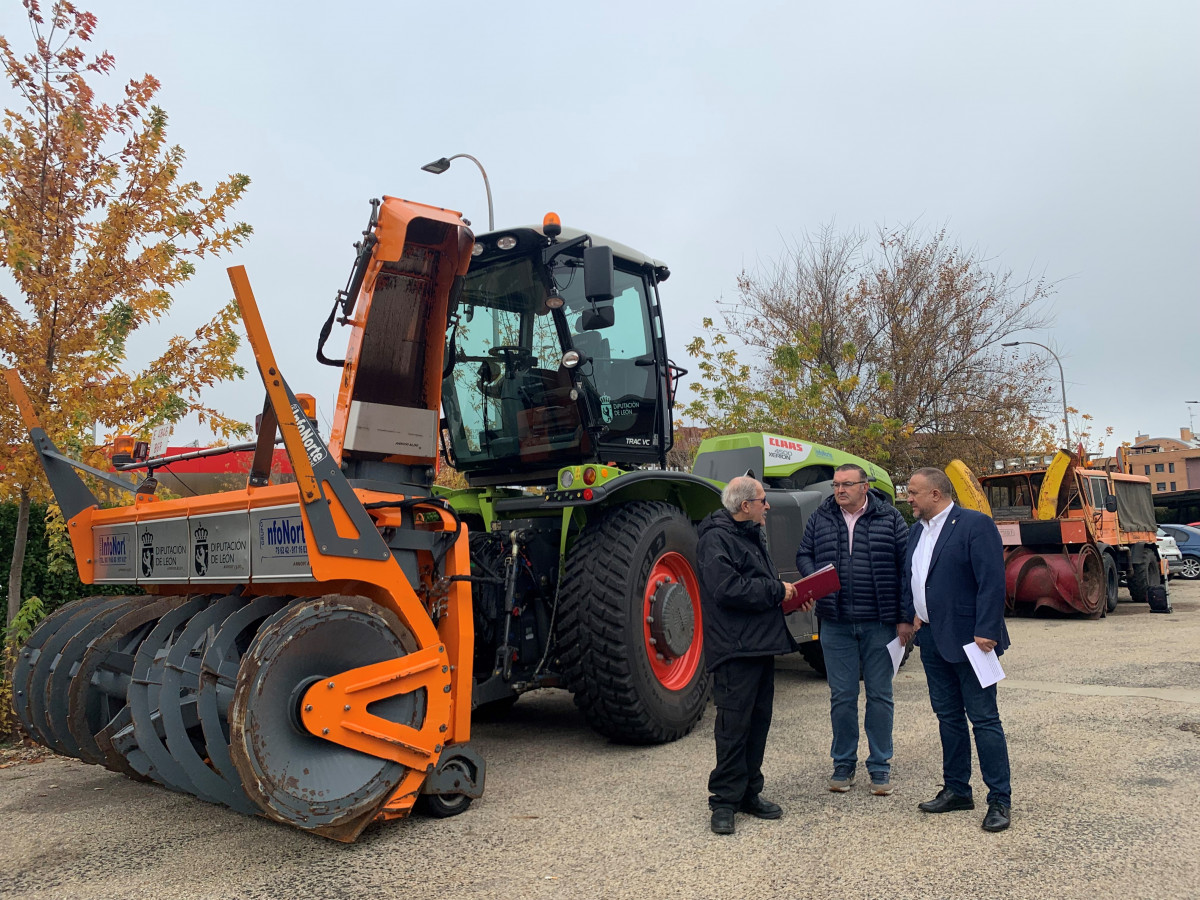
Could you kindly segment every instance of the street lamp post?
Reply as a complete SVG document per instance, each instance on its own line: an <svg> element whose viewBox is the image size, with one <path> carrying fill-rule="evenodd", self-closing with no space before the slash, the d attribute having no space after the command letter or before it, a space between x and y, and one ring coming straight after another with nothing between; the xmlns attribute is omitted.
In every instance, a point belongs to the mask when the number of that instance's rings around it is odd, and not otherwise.
<svg viewBox="0 0 1200 900"><path fill-rule="evenodd" d="M1070 440L1068 410L1065 387L1065 379L1061 362L1058 356L1052 349L1041 343L1030 341L1015 341L1001 344L1004 347L1014 347L1022 344L1026 344L1040 347L1048 352L1055 360L1058 365L1060 372L1060 384L1062 397L1064 416L1064 427L1066 438L1066 449L1070 451Z"/></svg>
<svg viewBox="0 0 1200 900"><path fill-rule="evenodd" d="M435 174L441 174L449 168L452 160L460 158L470 159L479 169L483 178L487 197L489 220L489 231L494 231L493 202L487 173L479 160L468 154L459 153L448 157L443 157L433 161L421 167L425 171Z"/></svg>

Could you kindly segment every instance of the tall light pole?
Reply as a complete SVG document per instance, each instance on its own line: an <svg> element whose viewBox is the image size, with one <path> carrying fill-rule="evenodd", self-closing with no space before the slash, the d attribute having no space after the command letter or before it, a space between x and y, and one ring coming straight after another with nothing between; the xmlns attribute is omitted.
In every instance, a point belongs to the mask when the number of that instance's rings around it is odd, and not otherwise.
<svg viewBox="0 0 1200 900"><path fill-rule="evenodd" d="M1068 410L1065 387L1065 379L1061 362L1058 356L1052 349L1041 343L1030 341L1016 341L1001 344L1004 347L1013 347L1026 344L1040 347L1048 352L1055 360L1058 365L1060 372L1060 382L1062 397L1064 417L1064 428L1066 436L1066 449L1070 451L1070 440Z"/></svg>
<svg viewBox="0 0 1200 900"><path fill-rule="evenodd" d="M487 197L489 220L489 232L494 230L493 204L489 181L485 170L479 160L468 154L459 153L448 157L443 157L433 161L421 167L425 171L435 174L441 174L449 168L452 160L460 158L470 159L479 169L483 178Z"/></svg>

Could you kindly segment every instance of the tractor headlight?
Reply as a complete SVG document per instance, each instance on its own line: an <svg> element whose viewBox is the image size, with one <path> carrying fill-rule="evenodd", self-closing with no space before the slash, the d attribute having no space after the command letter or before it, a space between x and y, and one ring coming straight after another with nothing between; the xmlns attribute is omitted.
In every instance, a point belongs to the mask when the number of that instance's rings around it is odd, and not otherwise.
<svg viewBox="0 0 1200 900"><path fill-rule="evenodd" d="M501 236L496 242L497 249L508 251L516 247L517 243L517 237L510 235Z"/></svg>
<svg viewBox="0 0 1200 900"><path fill-rule="evenodd" d="M560 484L563 489L569 489L573 484L575 479L573 471L569 469L562 471L560 478Z"/></svg>

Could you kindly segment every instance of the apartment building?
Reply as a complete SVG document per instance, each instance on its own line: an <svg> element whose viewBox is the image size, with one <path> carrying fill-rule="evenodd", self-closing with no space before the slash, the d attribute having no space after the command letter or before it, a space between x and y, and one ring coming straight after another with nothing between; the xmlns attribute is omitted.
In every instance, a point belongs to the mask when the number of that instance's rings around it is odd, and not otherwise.
<svg viewBox="0 0 1200 900"><path fill-rule="evenodd" d="M1167 494L1200 489L1200 442L1189 428L1180 428L1180 439L1138 435L1132 445L1124 452L1125 471L1149 478L1153 494Z"/></svg>

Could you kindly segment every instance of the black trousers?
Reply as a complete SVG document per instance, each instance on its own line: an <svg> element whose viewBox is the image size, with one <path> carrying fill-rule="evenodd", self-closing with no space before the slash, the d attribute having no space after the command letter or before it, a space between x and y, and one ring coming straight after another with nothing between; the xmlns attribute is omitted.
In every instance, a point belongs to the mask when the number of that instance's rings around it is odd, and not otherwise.
<svg viewBox="0 0 1200 900"><path fill-rule="evenodd" d="M761 769L773 708L774 676L774 656L736 658L721 664L713 671L713 695L717 711L715 725L716 763L708 782L710 808L736 808L744 801L756 797L762 790L764 781Z"/></svg>

